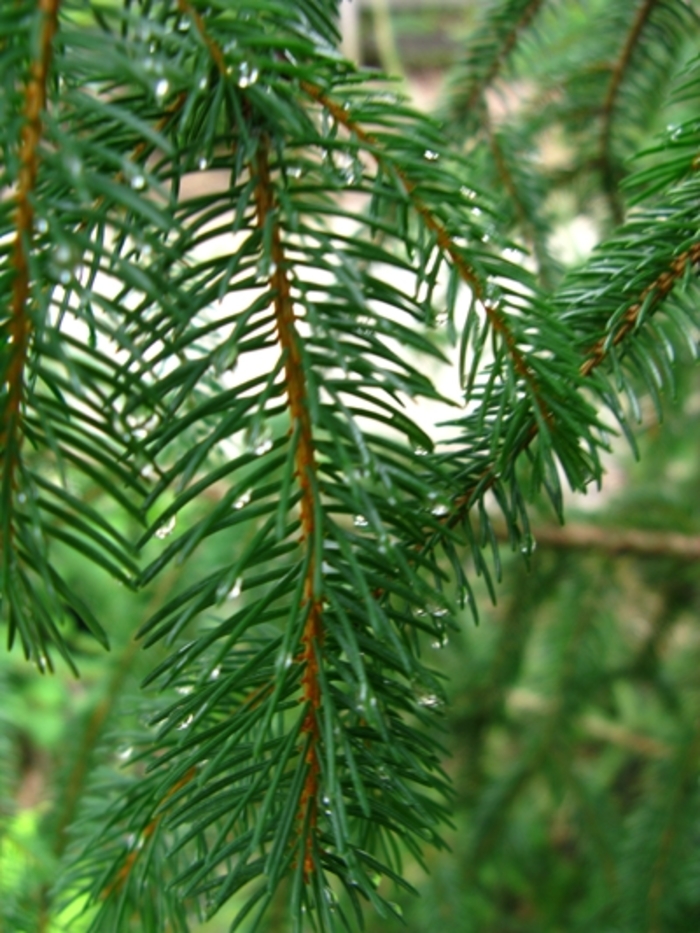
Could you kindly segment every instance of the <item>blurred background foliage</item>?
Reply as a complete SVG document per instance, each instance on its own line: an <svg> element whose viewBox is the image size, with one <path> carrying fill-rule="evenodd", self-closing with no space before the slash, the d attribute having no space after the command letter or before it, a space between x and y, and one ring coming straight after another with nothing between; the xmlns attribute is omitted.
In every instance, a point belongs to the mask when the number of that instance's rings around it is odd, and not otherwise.
<svg viewBox="0 0 700 933"><path fill-rule="evenodd" d="M450 701L444 711L444 766L454 782L454 828L446 833L451 852L428 852L426 867L406 859L405 875L422 897L392 894L405 921L367 916L368 932L528 933L637 931L687 933L700 929L700 625L700 380L693 368L678 366L676 399L664 398L662 424L652 404L642 406L638 462L624 443L613 443L605 491L567 502L568 523L560 529L544 502L537 511L531 554L511 553L506 543L497 605L489 609L487 588L482 586L480 625L465 611L458 630L433 646L431 662L447 679ZM517 76L505 72L488 103L472 95L466 76L465 38L475 35L480 3L356 1L345 9L351 54L401 74L420 105L444 107L455 139L466 138L469 123L483 105L508 132L502 150L524 169L536 165L539 182L523 186L538 199L537 215L546 225L529 223L507 189L501 201L549 277L581 258L619 216L618 189L629 169L629 156L677 115L660 107L666 88L647 63L626 93L645 96L646 121L614 136L607 166L591 151L606 127L592 133L585 107L574 117L552 90L559 72L582 65L590 80L580 93L601 101L594 66L620 34L590 26L625 5L617 3L550 4L541 27L548 37L549 57L538 55L539 32L533 30L517 51ZM133 737L148 726L148 698L137 690L148 669L132 633L173 588L188 585L177 566L146 596L120 589L66 552L64 570L102 610L113 644L110 654L104 654L76 617L70 637L80 662L80 680L62 665L54 676L40 677L17 653L0 655L0 913L3 933L47 933L88 928L90 916L77 918L81 903L56 903L51 894L56 869L87 793L99 796L99 772L129 767ZM667 53L681 60L697 48L697 32L674 35ZM219 562L216 537L204 543L186 572ZM265 926L268 933L287 930L282 890ZM499 185L494 150L476 140L473 156L494 170L493 190ZM225 931L236 909L235 903L199 930ZM253 519L239 531L243 539L256 531Z"/></svg>

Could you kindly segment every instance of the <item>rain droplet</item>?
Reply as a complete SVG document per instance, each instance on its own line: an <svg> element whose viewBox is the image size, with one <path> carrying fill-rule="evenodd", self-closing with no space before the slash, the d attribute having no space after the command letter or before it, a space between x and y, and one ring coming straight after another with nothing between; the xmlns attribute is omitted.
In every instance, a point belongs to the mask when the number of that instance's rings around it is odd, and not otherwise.
<svg viewBox="0 0 700 933"><path fill-rule="evenodd" d="M17 501L21 504L25 504L27 500L26 494L24 492L20 492L17 496Z"/></svg>
<svg viewBox="0 0 700 933"><path fill-rule="evenodd" d="M37 220L36 224L36 228L38 233L43 234L47 233L49 228L49 224L45 218L42 217Z"/></svg>
<svg viewBox="0 0 700 933"><path fill-rule="evenodd" d="M429 161L437 161L439 158L439 154L433 150L427 149L424 153L424 158Z"/></svg>
<svg viewBox="0 0 700 933"><path fill-rule="evenodd" d="M206 157L202 156L198 161L198 166L199 170L203 171L207 169L209 165L209 161Z"/></svg>
<svg viewBox="0 0 700 933"><path fill-rule="evenodd" d="M364 528L368 526L368 522L365 516L359 514L354 517L354 523L355 527Z"/></svg>
<svg viewBox="0 0 700 933"><path fill-rule="evenodd" d="M442 702L438 696L434 694L425 694L418 697L418 703L421 707L434 709L439 708L442 704Z"/></svg>
<svg viewBox="0 0 700 933"><path fill-rule="evenodd" d="M117 758L121 761L127 761L131 756L133 752L133 747L127 746L123 747L117 751Z"/></svg>
<svg viewBox="0 0 700 933"><path fill-rule="evenodd" d="M237 83L240 88L245 88L253 84L258 80L259 74L259 69L255 66L245 61L240 64L238 71Z"/></svg>
<svg viewBox="0 0 700 933"><path fill-rule="evenodd" d="M449 512L449 508L447 504L443 503L439 503L431 509L431 514L436 517L442 517L446 516Z"/></svg>
<svg viewBox="0 0 700 933"><path fill-rule="evenodd" d="M178 727L179 730L184 730L188 728L192 723L194 719L194 714L189 714L180 724Z"/></svg>
<svg viewBox="0 0 700 933"><path fill-rule="evenodd" d="M177 693L181 695L186 696L193 692L193 688L190 684L185 686L179 686L175 688Z"/></svg>
<svg viewBox="0 0 700 933"><path fill-rule="evenodd" d="M236 500L233 507L236 511L241 509L250 502L252 495L252 490L247 490Z"/></svg>
<svg viewBox="0 0 700 933"><path fill-rule="evenodd" d="M208 76L204 76L199 79L198 86L199 90L203 91L208 88Z"/></svg>
<svg viewBox="0 0 700 933"><path fill-rule="evenodd" d="M162 101L168 93L170 86L169 81L165 78L160 78L155 85L154 91L156 98L160 101Z"/></svg>
<svg viewBox="0 0 700 933"><path fill-rule="evenodd" d="M139 173L132 177L130 183L133 190L139 191L145 189L146 185L146 181L145 176Z"/></svg>
<svg viewBox="0 0 700 933"><path fill-rule="evenodd" d="M174 515L155 530L155 536L160 539L164 539L172 533L176 524L176 516Z"/></svg>
<svg viewBox="0 0 700 933"><path fill-rule="evenodd" d="M221 667L219 666L214 667L209 675L211 680L217 680L219 677L221 673Z"/></svg>
<svg viewBox="0 0 700 933"><path fill-rule="evenodd" d="M69 246L65 244L60 244L56 250L55 256L56 262L62 265L66 265L70 263L72 259L71 251Z"/></svg>
<svg viewBox="0 0 700 933"><path fill-rule="evenodd" d="M262 455L269 451L273 445L270 428L266 425L259 422L251 425L247 431L245 440L248 447L256 456Z"/></svg>
<svg viewBox="0 0 700 933"><path fill-rule="evenodd" d="M229 589L225 597L230 601L236 600L240 595L242 590L243 582L242 577L238 577L235 582L233 586Z"/></svg>
<svg viewBox="0 0 700 933"><path fill-rule="evenodd" d="M428 451L424 448L420 446L418 446L414 448L414 454L417 456L423 456L427 455Z"/></svg>

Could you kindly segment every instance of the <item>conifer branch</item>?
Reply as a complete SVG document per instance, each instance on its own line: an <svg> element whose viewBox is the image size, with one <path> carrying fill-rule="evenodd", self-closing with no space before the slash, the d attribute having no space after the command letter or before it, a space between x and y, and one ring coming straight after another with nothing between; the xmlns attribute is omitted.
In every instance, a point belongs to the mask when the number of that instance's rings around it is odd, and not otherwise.
<svg viewBox="0 0 700 933"><path fill-rule="evenodd" d="M313 849L317 818L320 768L318 747L320 738L319 718L321 706L321 688L319 676L320 654L324 638L321 599L315 591L314 581L316 574L314 539L320 531L316 526L316 500L314 490L317 471L299 336L297 329L286 258L279 224L274 216L277 209L269 168L269 141L264 137L260 140L255 167L257 214L258 225L262 232L272 215L270 284L274 297L274 309L278 339L283 354L292 436L297 436L295 456L296 473L301 490L300 512L301 522L301 541L307 552L303 600L306 616L301 642L304 647L296 662L303 666L302 682L303 699L307 706L306 714L301 730L308 769L300 799L298 818L301 829L306 835L304 842L304 874L307 881L314 869Z"/></svg>
<svg viewBox="0 0 700 933"><path fill-rule="evenodd" d="M148 818L123 861L113 880L101 891L101 897L105 900L123 888L127 881L134 867L145 847L145 843L154 835L167 811L169 801L179 791L186 787L197 776L197 767L193 765L187 772L170 786L157 805L151 809Z"/></svg>
<svg viewBox="0 0 700 933"><path fill-rule="evenodd" d="M202 38L221 76L226 78L227 72L227 68L225 58L222 50L220 46L209 34L203 19L199 12L194 8L188 0L177 0L178 9L193 21L197 30Z"/></svg>
<svg viewBox="0 0 700 933"><path fill-rule="evenodd" d="M302 82L302 89L327 110L337 122L361 141L377 164L386 169L390 168L402 183L416 211L427 227L435 236L438 247L449 256L461 279L471 290L475 299L482 304L487 319L495 332L500 336L512 362L514 371L528 384L543 416L548 418L536 379L504 314L487 299L485 286L474 267L468 262L446 227L420 196L416 184L397 166L386 152L381 150L378 140L354 121L350 112L331 99L319 88L309 82Z"/></svg>
<svg viewBox="0 0 700 933"><path fill-rule="evenodd" d="M486 118L485 122L489 145L500 180L508 193L515 208L518 221L523 231L527 244L536 258L541 271L543 265L539 241L520 197L519 191L506 160L505 156L490 119Z"/></svg>
<svg viewBox="0 0 700 933"><path fill-rule="evenodd" d="M622 318L618 330L599 339L586 354L586 358L579 368L580 376L587 377L606 360L612 346L617 346L637 327L642 311L649 312L667 297L673 287L684 275L689 264L694 266L700 263L700 241L671 261L669 269L659 274L655 280L642 291L638 300L629 306ZM451 512L440 520L446 528L453 528L462 522L474 503L474 498L477 493L482 496L495 485L500 475L494 464L484 469L468 490L455 498ZM513 451L510 459L513 463L530 445L539 432L539 424L534 420L522 441Z"/></svg>
<svg viewBox="0 0 700 933"><path fill-rule="evenodd" d="M666 298L674 286L685 274L689 264L695 267L700 261L700 242L698 242L672 260L668 269L658 275L655 280L642 291L637 301L630 305L621 320L617 331L599 339L587 353L587 358L580 368L581 375L587 376L604 361L611 346L615 346L622 342L637 326L642 311L650 311Z"/></svg>
<svg viewBox="0 0 700 933"><path fill-rule="evenodd" d="M60 0L40 0L41 23L38 55L31 63L28 83L25 92L24 125L22 129L19 156L20 167L16 198L15 233L12 264L14 268L9 326L9 335L11 347L5 381L9 387L0 436L0 456L3 460L3 486L7 499L13 495L19 453L21 408L24 390L24 374L32 328L31 316L29 312L30 290L29 250L34 229L34 209L32 201L37 181L39 162L39 148L43 131L42 114L45 108L47 96L46 91L52 52L52 41L57 30ZM9 552L11 544L8 540L5 544Z"/></svg>
<svg viewBox="0 0 700 933"><path fill-rule="evenodd" d="M474 67L471 84L464 100L458 107L452 109L456 116L464 115L469 119L485 92L493 83L499 75L505 63L515 48L521 33L525 31L546 0L514 0L515 11L509 7L498 14L508 26L501 36L499 35L491 50L491 60L484 72L480 73Z"/></svg>
<svg viewBox="0 0 700 933"><path fill-rule="evenodd" d="M623 211L618 190L618 180L612 163L611 144L613 118L621 86L624 80L628 67L648 21L659 0L644 0L638 9L620 54L613 67L610 81L602 107L602 123L600 135L600 159L603 185L607 195L613 218L617 225L623 221Z"/></svg>

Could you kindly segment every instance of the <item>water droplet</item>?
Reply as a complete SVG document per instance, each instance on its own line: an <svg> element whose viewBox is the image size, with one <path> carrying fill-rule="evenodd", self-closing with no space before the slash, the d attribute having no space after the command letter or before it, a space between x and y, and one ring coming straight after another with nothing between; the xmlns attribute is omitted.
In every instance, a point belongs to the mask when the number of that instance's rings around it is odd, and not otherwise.
<svg viewBox="0 0 700 933"><path fill-rule="evenodd" d="M253 424L246 433L246 445L256 456L260 456L266 453L272 448L273 444L271 430L267 425L258 423Z"/></svg>
<svg viewBox="0 0 700 933"><path fill-rule="evenodd" d="M229 589L225 597L230 601L236 600L240 595L242 590L243 582L242 577L238 577L235 582L233 586Z"/></svg>
<svg viewBox="0 0 700 933"><path fill-rule="evenodd" d="M255 65L251 65L249 62L243 61L238 67L237 83L240 88L245 88L253 84L258 80L259 74L259 70Z"/></svg>
<svg viewBox="0 0 700 933"><path fill-rule="evenodd" d="M70 247L65 244L60 244L55 251L55 258L57 263L61 265L66 265L72 262L72 256Z"/></svg>
<svg viewBox="0 0 700 933"><path fill-rule="evenodd" d="M240 510L250 502L252 495L252 490L246 490L235 502L233 508L236 510Z"/></svg>
<svg viewBox="0 0 700 933"><path fill-rule="evenodd" d="M62 270L59 274L59 281L64 285L68 285L70 282L72 277L71 273L67 270Z"/></svg>
<svg viewBox="0 0 700 933"><path fill-rule="evenodd" d="M131 756L133 752L133 747L129 746L121 747L117 752L117 758L121 761L127 761Z"/></svg>
<svg viewBox="0 0 700 933"><path fill-rule="evenodd" d="M37 220L36 225L36 229L39 234L47 234L49 227L48 221L42 217Z"/></svg>
<svg viewBox="0 0 700 933"><path fill-rule="evenodd" d="M257 456L263 455L269 451L273 446L273 442L271 438L267 438L261 440L254 446L253 451Z"/></svg>
<svg viewBox="0 0 700 933"><path fill-rule="evenodd" d="M17 501L21 504L25 504L27 500L26 494L24 492L20 492L17 496Z"/></svg>
<svg viewBox="0 0 700 933"><path fill-rule="evenodd" d="M133 190L139 191L145 189L146 185L146 181L145 176L139 173L132 177L130 183Z"/></svg>
<svg viewBox="0 0 700 933"><path fill-rule="evenodd" d="M449 506L444 503L439 503L431 509L431 514L436 517L442 517L446 516L449 512Z"/></svg>
<svg viewBox="0 0 700 933"><path fill-rule="evenodd" d="M425 456L428 454L428 450L420 446L418 446L414 448L414 454L417 456Z"/></svg>
<svg viewBox="0 0 700 933"><path fill-rule="evenodd" d="M178 727L178 730L185 730L190 727L194 719L194 714L189 714L180 724Z"/></svg>
<svg viewBox="0 0 700 933"><path fill-rule="evenodd" d="M169 81L165 78L160 78L155 85L154 91L156 98L160 101L162 101L168 93L170 86Z"/></svg>
<svg viewBox="0 0 700 933"><path fill-rule="evenodd" d="M439 154L433 150L427 149L424 153L424 158L429 161L437 161L439 158Z"/></svg>
<svg viewBox="0 0 700 933"><path fill-rule="evenodd" d="M202 171L206 170L209 166L209 162L206 157L202 156L198 161L198 169Z"/></svg>
<svg viewBox="0 0 700 933"><path fill-rule="evenodd" d="M433 709L439 708L442 704L442 702L438 696L434 694L424 694L418 697L418 704L423 707Z"/></svg>
<svg viewBox="0 0 700 933"><path fill-rule="evenodd" d="M207 89L208 87L209 80L207 76L204 76L199 79L198 86L199 90L203 91Z"/></svg>
<svg viewBox="0 0 700 933"><path fill-rule="evenodd" d="M354 517L354 523L355 527L364 528L368 526L368 522L365 516L359 514Z"/></svg>
<svg viewBox="0 0 700 933"><path fill-rule="evenodd" d="M186 696L192 693L194 688L190 684L185 686L179 686L175 688L177 693L181 695Z"/></svg>
<svg viewBox="0 0 700 933"><path fill-rule="evenodd" d="M221 673L221 666L217 666L213 668L209 676L211 680L217 680Z"/></svg>
<svg viewBox="0 0 700 933"><path fill-rule="evenodd" d="M301 166L295 165L291 165L287 170L287 174L292 178L296 179L300 178L302 174L302 170Z"/></svg>
<svg viewBox="0 0 700 933"><path fill-rule="evenodd" d="M523 555L528 556L532 554L536 550L537 544L535 538L531 535L526 535L523 540L520 550Z"/></svg>
<svg viewBox="0 0 700 933"><path fill-rule="evenodd" d="M155 536L160 539L164 539L172 533L176 525L176 516L174 515L155 530Z"/></svg>

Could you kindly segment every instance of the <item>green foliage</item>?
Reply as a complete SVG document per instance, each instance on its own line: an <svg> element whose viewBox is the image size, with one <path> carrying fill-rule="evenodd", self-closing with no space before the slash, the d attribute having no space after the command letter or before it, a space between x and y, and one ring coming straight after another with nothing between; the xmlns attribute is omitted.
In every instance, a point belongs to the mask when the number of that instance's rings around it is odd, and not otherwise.
<svg viewBox="0 0 700 933"><path fill-rule="evenodd" d="M601 483L612 414L627 434L647 392L659 406L679 357L695 351L698 260L697 28L687 3L491 3L468 46L446 101L451 125L416 113L381 75L361 71L339 55L335 2L159 0L19 0L0 9L0 294L0 607L9 638L41 671L96 666L96 646L118 646L108 679L94 677L91 705L68 744L58 808L47 819L34 887L10 881L2 910L14 929L41 929L82 907L81 930L188 930L193 919L232 909L231 929L260 927L284 895L293 930L355 929L368 903L384 917L401 915L389 885L411 890L404 866L445 845L453 804L443 744L445 678L429 647L446 641L467 601L476 614L475 578L482 575L493 595L500 572L499 522L513 548L533 551L530 512L541 490L561 518L565 492ZM561 596L565 610L551 642L554 699L543 725L483 791L476 774L472 864L500 838L511 806L535 776L554 787L570 782L582 813L606 808L601 790L567 771L567 743L552 756L552 743L604 677L593 659L610 649L579 582ZM679 825L693 797L697 729L686 743L680 724L678 749L648 781L677 788L638 816L639 835L660 839L662 867L629 836L631 878L665 878L691 845L695 825ZM610 230L587 263L564 274L551 252L552 193L563 179L586 198L594 188L607 198ZM524 633L507 626L493 659L471 673L483 717L497 716L527 643L527 600ZM633 931L698 907L690 871L677 868L668 902L648 903L628 884L618 923ZM503 75L527 82L524 104L505 117L489 102ZM570 160L560 178L538 160L546 133L556 133ZM621 187L628 156L646 146L641 168ZM21 828L11 818L0 858L7 860ZM437 377L453 366L460 388L447 392ZM420 400L442 423L439 430L418 417ZM652 140L667 111L675 123ZM476 762L480 731L469 721Z"/></svg>

